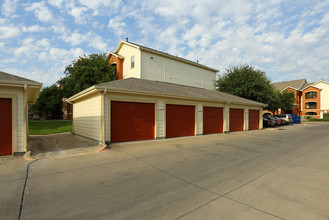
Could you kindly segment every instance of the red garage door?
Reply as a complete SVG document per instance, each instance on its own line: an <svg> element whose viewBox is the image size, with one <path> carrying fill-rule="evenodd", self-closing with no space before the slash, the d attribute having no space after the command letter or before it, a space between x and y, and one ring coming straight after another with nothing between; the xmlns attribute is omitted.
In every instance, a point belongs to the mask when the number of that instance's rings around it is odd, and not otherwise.
<svg viewBox="0 0 329 220"><path fill-rule="evenodd" d="M259 128L259 110L249 110L249 130L258 130Z"/></svg>
<svg viewBox="0 0 329 220"><path fill-rule="evenodd" d="M237 131L243 131L244 119L244 115L243 117L244 111L243 109L230 109L229 118L229 130L230 132Z"/></svg>
<svg viewBox="0 0 329 220"><path fill-rule="evenodd" d="M223 108L213 107L204 107L203 110L203 134L207 134L222 133L223 131Z"/></svg>
<svg viewBox="0 0 329 220"><path fill-rule="evenodd" d="M10 99L0 98L0 156L5 155L11 155L12 153L12 100Z"/></svg>
<svg viewBox="0 0 329 220"><path fill-rule="evenodd" d="M143 140L154 139L155 117L155 105L152 103L143 103L127 102L111 101L111 142L117 142L130 141Z"/></svg>
<svg viewBox="0 0 329 220"><path fill-rule="evenodd" d="M193 106L177 105L173 105L167 104L166 107L166 136L167 138L176 137L189 136L193 136L195 133L195 107Z"/></svg>

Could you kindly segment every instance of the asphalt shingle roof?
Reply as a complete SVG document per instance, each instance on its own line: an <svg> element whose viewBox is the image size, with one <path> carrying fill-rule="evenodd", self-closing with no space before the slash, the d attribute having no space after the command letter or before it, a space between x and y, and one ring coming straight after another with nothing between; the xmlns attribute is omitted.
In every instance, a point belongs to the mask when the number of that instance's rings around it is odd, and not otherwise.
<svg viewBox="0 0 329 220"><path fill-rule="evenodd" d="M266 104L250 100L229 94L213 90L209 90L202 88L194 87L165 82L154 81L142 79L132 78L128 78L126 79L113 81L96 85L95 86L96 89L115 89L119 90L121 89L126 90L130 90L133 92L141 92L152 93L162 95L167 95L176 96L199 99L210 100L227 103L229 102L232 103L248 105L261 106L266 106Z"/></svg>
<svg viewBox="0 0 329 220"><path fill-rule="evenodd" d="M26 82L34 84L41 84L41 83L28 79L18 76L7 73L0 71L0 81L13 81Z"/></svg>
<svg viewBox="0 0 329 220"><path fill-rule="evenodd" d="M297 90L301 90L303 88L304 84L308 83L307 82L306 79L302 79L298 80L287 81L283 82L273 83L272 84L276 89L281 90L288 88L286 87L291 87L297 89Z"/></svg>

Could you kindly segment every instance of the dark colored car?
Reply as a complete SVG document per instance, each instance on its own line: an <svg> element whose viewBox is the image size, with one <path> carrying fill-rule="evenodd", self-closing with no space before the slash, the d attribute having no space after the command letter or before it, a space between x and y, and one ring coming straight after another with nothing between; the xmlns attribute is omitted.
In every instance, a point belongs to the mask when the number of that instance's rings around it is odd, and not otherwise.
<svg viewBox="0 0 329 220"><path fill-rule="evenodd" d="M275 124L274 120L273 120L269 118L263 117L263 127L274 127L275 125Z"/></svg>

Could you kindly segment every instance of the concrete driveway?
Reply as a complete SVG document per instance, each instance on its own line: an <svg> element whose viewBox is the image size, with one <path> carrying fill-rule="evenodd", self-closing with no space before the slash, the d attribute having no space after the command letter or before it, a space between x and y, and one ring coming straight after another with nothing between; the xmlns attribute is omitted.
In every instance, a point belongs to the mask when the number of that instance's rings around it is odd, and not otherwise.
<svg viewBox="0 0 329 220"><path fill-rule="evenodd" d="M64 133L45 135L30 135L28 142L28 150L33 158L38 159L66 157L70 156L86 154L98 151L104 146L99 146L97 141L67 132L68 133Z"/></svg>
<svg viewBox="0 0 329 220"><path fill-rule="evenodd" d="M58 159L38 160L30 164L26 185L24 189L27 162L19 158L1 160L0 177L0 213L3 219L16 219L20 214L22 219L329 219L329 213L329 131L329 124L313 123L264 130L162 140L113 144L111 150L96 154Z"/></svg>

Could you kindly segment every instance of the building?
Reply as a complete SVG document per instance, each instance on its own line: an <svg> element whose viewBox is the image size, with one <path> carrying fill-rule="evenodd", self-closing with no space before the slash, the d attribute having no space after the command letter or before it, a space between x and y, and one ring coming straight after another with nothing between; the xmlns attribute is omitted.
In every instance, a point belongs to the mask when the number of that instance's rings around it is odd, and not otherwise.
<svg viewBox="0 0 329 220"><path fill-rule="evenodd" d="M41 83L17 76L0 71L0 156L5 155L9 155L27 151L28 123L28 105L35 102L42 86Z"/></svg>
<svg viewBox="0 0 329 220"><path fill-rule="evenodd" d="M115 142L157 139L208 134L259 129L262 128L262 110L266 105L261 103L242 98L213 90L164 82L133 78L113 81L93 86L69 98L68 101L74 104L73 113L73 132L77 134L107 143Z"/></svg>
<svg viewBox="0 0 329 220"><path fill-rule="evenodd" d="M214 85L216 78L216 74L218 70L202 65L198 63L162 52L127 41L121 41L115 51L109 53L109 63L116 67L118 79L124 79L132 77L136 78L159 81L191 86L209 89L214 89Z"/></svg>
<svg viewBox="0 0 329 220"><path fill-rule="evenodd" d="M115 66L118 80L95 85L71 97L67 101L73 104L73 132L77 134L107 143L129 141L157 139L239 131L262 129L262 109L267 105L214 90L217 70L200 64L143 46L126 41L121 41L115 51L109 54L109 64Z"/></svg>
<svg viewBox="0 0 329 220"><path fill-rule="evenodd" d="M315 118L323 118L323 114L329 113L329 83L324 81L320 81L315 83L307 83L307 79L296 80L276 83L271 84L276 88L281 91L290 91L294 92L296 101L294 105L292 113L297 115L306 117L311 116Z"/></svg>

